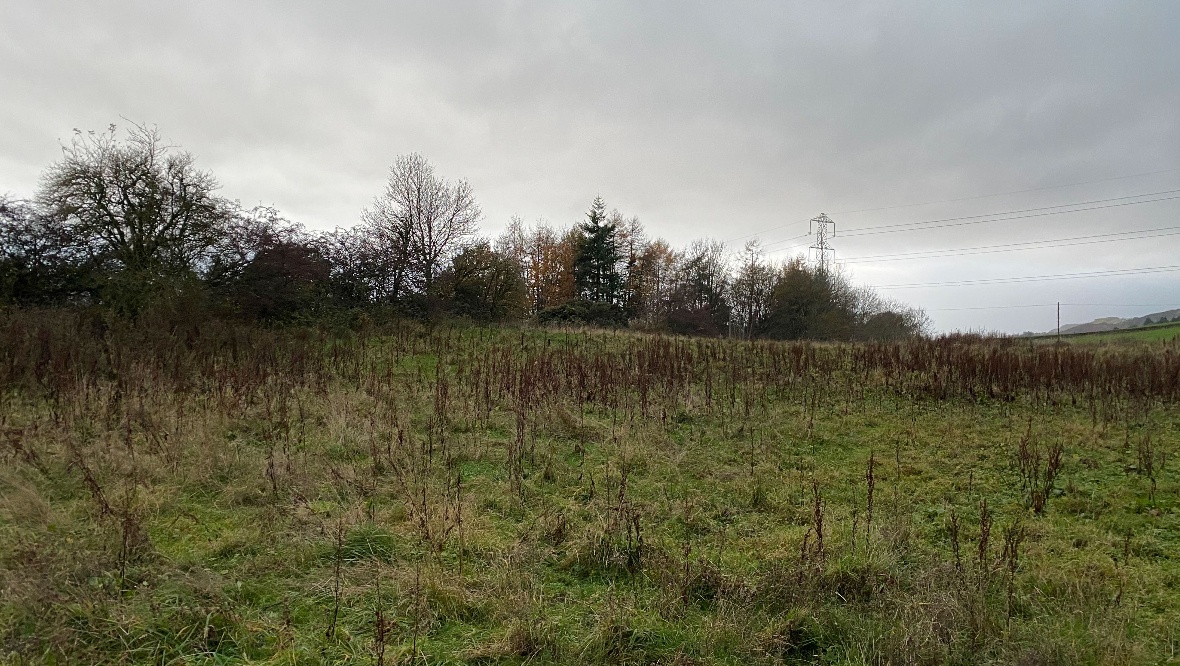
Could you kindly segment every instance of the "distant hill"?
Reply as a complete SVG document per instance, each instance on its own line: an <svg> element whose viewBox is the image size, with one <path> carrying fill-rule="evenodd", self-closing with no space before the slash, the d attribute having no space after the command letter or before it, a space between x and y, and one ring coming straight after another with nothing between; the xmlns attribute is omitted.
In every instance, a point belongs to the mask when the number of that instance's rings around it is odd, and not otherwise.
<svg viewBox="0 0 1180 666"><path fill-rule="evenodd" d="M1180 309L1175 309L1129 318L1107 317L1099 318L1087 323L1063 325L1061 329L1062 334L1069 334L1103 332L1130 329L1163 322L1180 321ZM1051 334L1056 333L1056 328L1045 333Z"/></svg>

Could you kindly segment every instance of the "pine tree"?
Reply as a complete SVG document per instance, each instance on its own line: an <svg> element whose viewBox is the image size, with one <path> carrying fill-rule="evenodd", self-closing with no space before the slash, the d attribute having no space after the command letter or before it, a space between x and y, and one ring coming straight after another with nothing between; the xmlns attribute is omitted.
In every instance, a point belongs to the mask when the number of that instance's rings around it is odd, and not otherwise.
<svg viewBox="0 0 1180 666"><path fill-rule="evenodd" d="M578 226L582 236L575 263L575 283L578 297L588 301L604 303L615 306L621 303L623 282L619 270L619 264L621 260L617 226L608 220L604 200L597 196L587 214L587 220Z"/></svg>

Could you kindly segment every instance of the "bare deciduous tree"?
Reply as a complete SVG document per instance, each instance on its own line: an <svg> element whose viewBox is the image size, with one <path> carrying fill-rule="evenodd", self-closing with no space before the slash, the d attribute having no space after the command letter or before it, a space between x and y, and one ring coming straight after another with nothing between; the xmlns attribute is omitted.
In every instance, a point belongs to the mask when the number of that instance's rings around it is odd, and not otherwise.
<svg viewBox="0 0 1180 666"><path fill-rule="evenodd" d="M381 229L366 225L360 225L350 228L339 228L320 235L316 242L323 256L327 257L332 265L331 296L344 306L353 307L390 303L403 292L401 285L405 283L406 265L404 253L399 252L397 244L391 247Z"/></svg>
<svg viewBox="0 0 1180 666"><path fill-rule="evenodd" d="M287 242L310 243L313 239L300 224L289 221L274 207L259 205L247 210L233 203L225 207L220 236L198 262L197 268L206 285L216 290L221 289L241 277L242 272L260 252Z"/></svg>
<svg viewBox="0 0 1180 666"><path fill-rule="evenodd" d="M466 246L474 236L481 213L469 183L463 179L453 184L438 176L429 161L417 153L398 157L391 168L385 190L364 213L364 219L385 251L391 253L402 267L393 277L392 287L395 297L410 291L427 292L444 268L447 262Z"/></svg>
<svg viewBox="0 0 1180 666"><path fill-rule="evenodd" d="M754 239L747 242L739 259L739 267L731 288L734 316L731 323L740 337L751 338L768 311L770 299L775 285L776 272L772 266L766 262L760 241Z"/></svg>
<svg viewBox="0 0 1180 666"><path fill-rule="evenodd" d="M219 186L211 174L196 169L193 156L165 143L155 128L137 124L128 129L126 141L119 141L113 124L106 133L76 132L71 144L63 146L63 157L43 174L38 199L49 215L67 227L84 249L109 268L136 274L191 270L204 252L218 241L224 219L222 200L214 195Z"/></svg>
<svg viewBox="0 0 1180 666"><path fill-rule="evenodd" d="M16 200L0 195L0 303L15 303L23 305L43 305L89 296L86 289L92 285L85 279L86 273L84 257L80 257L76 245L66 229L29 202Z"/></svg>
<svg viewBox="0 0 1180 666"><path fill-rule="evenodd" d="M719 335L728 329L730 314L729 307L730 271L723 242L708 240L695 240L678 257L674 278L675 285L670 296L668 323L670 329L678 333L708 335Z"/></svg>

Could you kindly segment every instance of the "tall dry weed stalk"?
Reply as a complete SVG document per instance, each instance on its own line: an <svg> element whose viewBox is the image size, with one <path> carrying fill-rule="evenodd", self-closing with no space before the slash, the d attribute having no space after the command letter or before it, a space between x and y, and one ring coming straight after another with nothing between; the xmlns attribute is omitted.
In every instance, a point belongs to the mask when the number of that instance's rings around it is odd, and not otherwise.
<svg viewBox="0 0 1180 666"><path fill-rule="evenodd" d="M1042 514L1046 505L1055 488L1055 482L1062 468L1063 445L1060 441L1056 441L1043 451L1036 441L1032 431L1031 418L1027 430L1020 440L1017 455L1017 459L1022 493L1026 496L1026 501L1036 514Z"/></svg>

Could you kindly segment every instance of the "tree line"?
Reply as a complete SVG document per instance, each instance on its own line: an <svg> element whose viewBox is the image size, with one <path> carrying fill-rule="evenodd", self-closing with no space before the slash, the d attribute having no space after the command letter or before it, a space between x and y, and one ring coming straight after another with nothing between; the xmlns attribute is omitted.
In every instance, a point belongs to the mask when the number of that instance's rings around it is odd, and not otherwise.
<svg viewBox="0 0 1180 666"><path fill-rule="evenodd" d="M428 160L416 153L395 158L385 187L352 226L317 233L286 219L271 206L246 207L219 195L215 176L197 168L192 154L166 143L155 127L133 125L122 138L113 124L106 132L76 132L60 158L46 169L33 199L0 198L0 304L15 306L99 305L131 317L160 302L275 323L376 313L420 318L463 317L483 322L534 321L539 323L629 327L686 334L783 339L893 339L925 333L928 321L921 311L882 299L869 289L856 287L838 270L822 270L797 257L781 263L768 262L756 241L734 256L717 240L697 240L681 250L648 235L637 217L627 217L595 197L583 221L563 229L542 222L528 227L517 217L497 239L479 235L482 214L470 183L442 178Z"/></svg>

